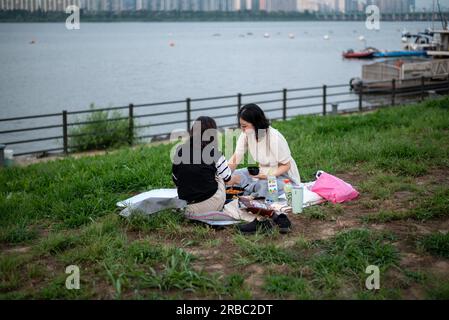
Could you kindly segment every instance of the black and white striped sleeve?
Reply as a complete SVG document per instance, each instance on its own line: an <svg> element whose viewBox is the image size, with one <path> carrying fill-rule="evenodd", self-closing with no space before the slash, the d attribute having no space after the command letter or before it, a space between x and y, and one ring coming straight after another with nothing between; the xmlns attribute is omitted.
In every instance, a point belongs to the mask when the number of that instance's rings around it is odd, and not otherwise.
<svg viewBox="0 0 449 320"><path fill-rule="evenodd" d="M217 174L221 177L222 177L225 182L228 182L231 178L232 172L228 165L228 163L226 159L222 154L216 163Z"/></svg>

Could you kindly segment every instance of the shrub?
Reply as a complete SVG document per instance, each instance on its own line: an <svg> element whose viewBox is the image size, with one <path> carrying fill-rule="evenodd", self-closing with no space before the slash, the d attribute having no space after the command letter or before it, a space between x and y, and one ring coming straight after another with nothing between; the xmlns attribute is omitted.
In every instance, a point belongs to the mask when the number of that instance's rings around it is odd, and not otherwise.
<svg viewBox="0 0 449 320"><path fill-rule="evenodd" d="M91 103L90 108L93 112L89 114L83 119L77 119L77 122L89 122L89 123L77 125L73 127L69 130L69 144L71 151L80 151L104 149L112 147L116 147L127 144L134 141L136 137L135 131L133 131L131 136L129 136L129 122L128 118L123 118L121 112L115 110L111 112L107 111L95 111L95 106Z"/></svg>

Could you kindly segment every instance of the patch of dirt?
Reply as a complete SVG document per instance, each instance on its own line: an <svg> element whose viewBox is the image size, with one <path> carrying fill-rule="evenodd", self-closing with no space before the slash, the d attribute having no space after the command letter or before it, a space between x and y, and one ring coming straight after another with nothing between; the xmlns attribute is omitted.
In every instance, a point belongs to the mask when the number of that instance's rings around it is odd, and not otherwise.
<svg viewBox="0 0 449 320"><path fill-rule="evenodd" d="M446 168L429 168L428 173L425 175L416 178L416 183L419 185L432 185L436 186L441 185L449 185L449 180L448 169Z"/></svg>
<svg viewBox="0 0 449 320"><path fill-rule="evenodd" d="M252 293L252 298L255 299L262 299L266 298L266 295L262 288L264 284L264 276L265 272L263 267L259 265L254 264L245 268L245 273L249 274L249 275L245 281L246 284L249 289Z"/></svg>
<svg viewBox="0 0 449 320"><path fill-rule="evenodd" d="M333 222L322 221L318 220L310 222L309 221L305 222L303 218L303 224L295 228L299 227L300 233L304 235L307 239L312 240L317 240L330 238L337 233L337 223Z"/></svg>
<svg viewBox="0 0 449 320"><path fill-rule="evenodd" d="M437 274L444 275L446 278L446 280L449 276L449 261L445 260L437 260L432 263L431 268L432 271Z"/></svg>
<svg viewBox="0 0 449 320"><path fill-rule="evenodd" d="M2 250L3 253L8 254L15 253L19 253L23 254L24 253L28 253L31 249L31 247L29 246L17 246L19 247L14 247Z"/></svg>

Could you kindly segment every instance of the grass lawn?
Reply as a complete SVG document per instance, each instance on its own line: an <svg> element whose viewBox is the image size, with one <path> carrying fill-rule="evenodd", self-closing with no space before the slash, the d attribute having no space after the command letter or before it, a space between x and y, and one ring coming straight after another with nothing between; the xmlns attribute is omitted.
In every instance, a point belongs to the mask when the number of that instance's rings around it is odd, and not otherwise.
<svg viewBox="0 0 449 320"><path fill-rule="evenodd" d="M170 145L146 146L121 149L97 156L66 159L0 170L0 299L314 299L449 299L449 98L438 100L347 116L305 116L272 124L285 135L304 181L312 181L316 170L324 170L340 177L355 186L362 195L354 201L338 205L326 204L306 209L303 214L291 216L293 231L285 236L278 233L244 236L233 228L217 230L185 220L180 212L166 211L150 217L136 216L128 220L119 216L115 203L137 193L160 187L173 187L169 157ZM76 264L80 269L81 289L67 291L65 268ZM380 268L380 289L371 291L365 288L366 269L371 264Z"/></svg>

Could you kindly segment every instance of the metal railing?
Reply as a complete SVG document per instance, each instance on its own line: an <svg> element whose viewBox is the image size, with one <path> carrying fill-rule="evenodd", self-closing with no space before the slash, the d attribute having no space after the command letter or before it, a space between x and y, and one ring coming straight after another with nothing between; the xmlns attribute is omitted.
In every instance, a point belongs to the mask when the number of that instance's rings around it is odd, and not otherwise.
<svg viewBox="0 0 449 320"><path fill-rule="evenodd" d="M271 120L286 120L298 115L315 114L327 115L331 105L331 113L354 112L385 106L394 106L398 104L415 101L421 101L432 92L449 94L449 76L427 78L422 77L405 80L362 82L354 85L350 84L325 85L313 87L290 89L285 88L280 90L221 96L170 101L142 104L130 104L126 106L72 111L63 110L62 112L0 119L0 143L8 146L27 145L31 148L24 148L14 156L34 154L64 153L68 154L79 146L69 145L70 138L89 135L103 135L108 132L87 132L75 134L70 132L69 128L97 123L113 121L128 121L127 137L123 137L131 146L137 140L168 137L172 131L182 126L188 131L193 121L197 116L212 113L212 117L217 120L218 128L238 127L237 113L245 103L255 103L260 105ZM93 121L70 121L70 117L95 113L101 111L127 111L127 116L123 115L119 117ZM46 125L38 124L27 127L16 128L20 124L26 120L53 120L53 123ZM37 143L47 143L45 149L32 149ZM143 130L143 135L134 136L136 129ZM169 129L158 129L156 133L150 131L162 127ZM227 101L224 103L214 103L217 101ZM38 135L46 131L47 135ZM4 128L9 125L9 129Z"/></svg>

